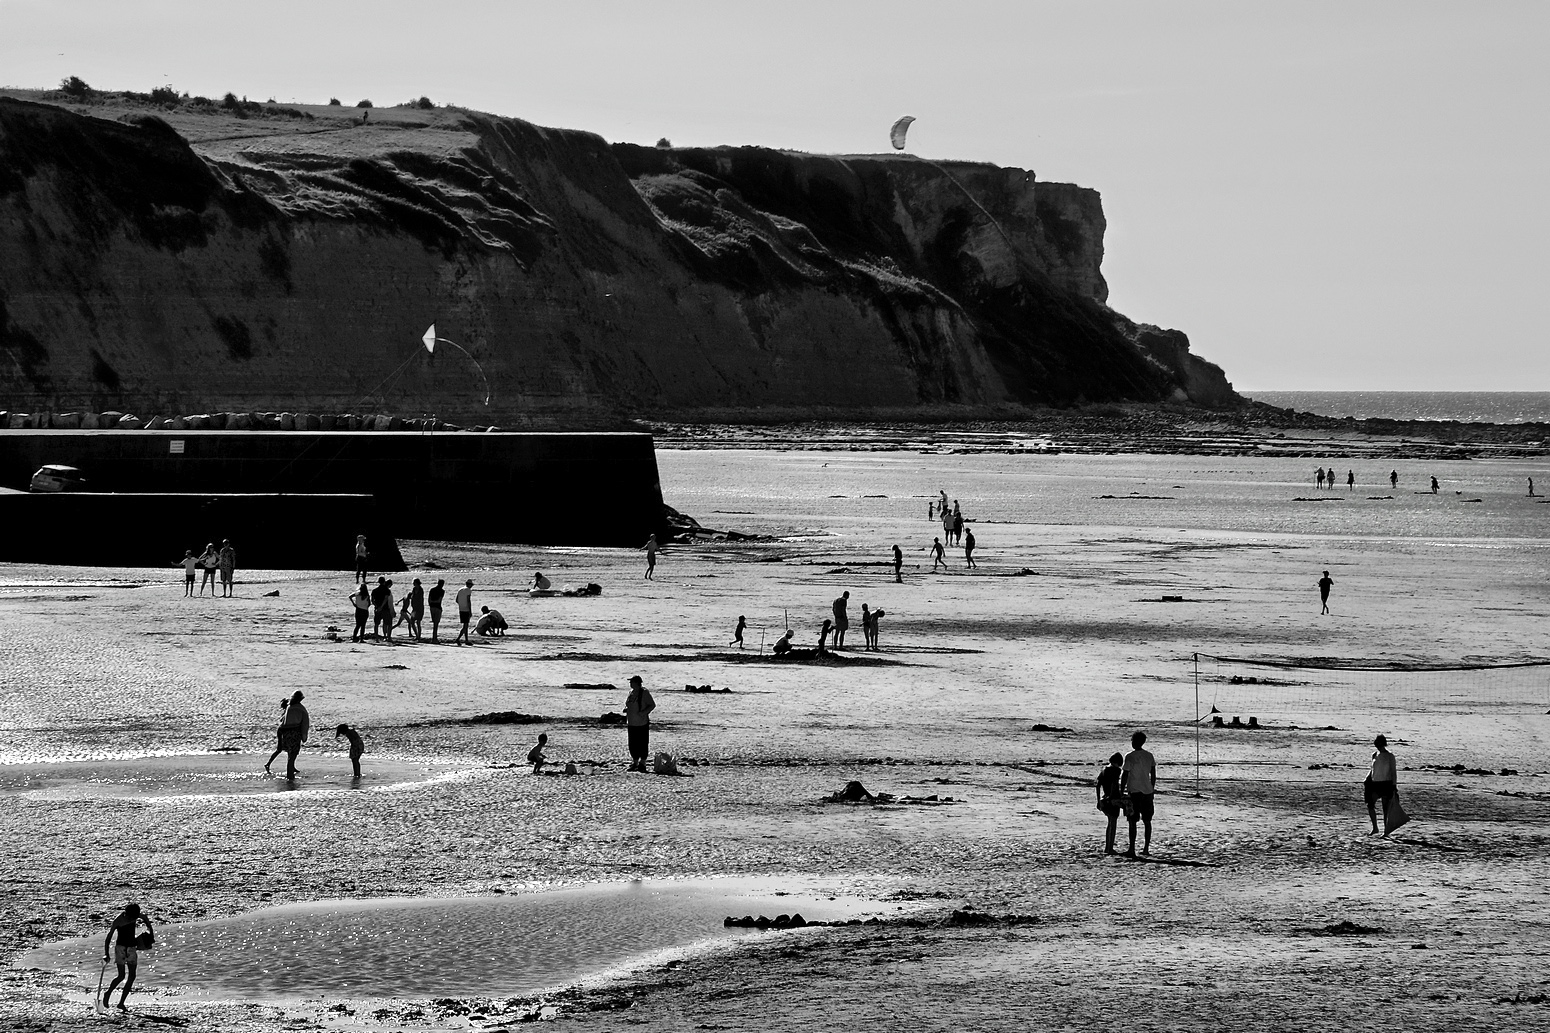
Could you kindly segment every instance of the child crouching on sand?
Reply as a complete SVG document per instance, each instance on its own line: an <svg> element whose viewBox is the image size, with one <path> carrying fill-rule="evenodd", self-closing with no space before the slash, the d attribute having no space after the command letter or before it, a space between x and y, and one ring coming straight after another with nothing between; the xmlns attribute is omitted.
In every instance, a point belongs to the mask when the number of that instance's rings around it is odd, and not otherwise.
<svg viewBox="0 0 1550 1033"><path fill-rule="evenodd" d="M527 756L528 762L533 764L533 774L541 774L543 765L547 762L544 752L547 742L547 733L540 733L536 745L532 748Z"/></svg>
<svg viewBox="0 0 1550 1033"><path fill-rule="evenodd" d="M360 758L364 752L364 743L358 731L345 724L340 724L336 730L336 739L342 736L348 739L349 747L349 755L353 768L353 777L357 779L361 778Z"/></svg>

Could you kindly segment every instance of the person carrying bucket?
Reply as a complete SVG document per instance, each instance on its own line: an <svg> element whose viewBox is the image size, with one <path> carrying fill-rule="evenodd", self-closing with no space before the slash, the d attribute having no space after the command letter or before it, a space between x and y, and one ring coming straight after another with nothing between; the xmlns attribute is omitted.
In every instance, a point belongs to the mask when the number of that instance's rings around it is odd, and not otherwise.
<svg viewBox="0 0 1550 1033"><path fill-rule="evenodd" d="M121 1011L127 1011L127 998L135 982L139 950L148 949L154 944L154 931L150 919L142 913L139 904L131 901L110 925L104 943L103 966L98 986L100 992L102 976L111 957L117 968L116 975L98 1000L99 1010L107 1008L114 989L123 984L118 1006ZM137 936L136 929L141 922L146 926L146 932Z"/></svg>

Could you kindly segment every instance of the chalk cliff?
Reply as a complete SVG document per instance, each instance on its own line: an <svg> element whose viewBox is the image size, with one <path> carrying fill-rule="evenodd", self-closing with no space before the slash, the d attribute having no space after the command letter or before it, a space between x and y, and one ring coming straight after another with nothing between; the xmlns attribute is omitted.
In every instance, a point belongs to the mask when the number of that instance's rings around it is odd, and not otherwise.
<svg viewBox="0 0 1550 1033"><path fill-rule="evenodd" d="M156 108L103 98L79 105L0 97L0 409L117 409L147 415L215 410L391 411L510 426L676 413L810 410L867 415L952 407L986 410L1087 401L1187 401L1218 408L1240 403L1220 369L1191 354L1184 334L1134 323L1109 309L1101 268L1104 221L1098 193L1015 169L886 155L817 156L759 148L651 149L457 109L329 109L229 108L185 101ZM417 342L430 322L482 365L492 400L470 359L446 346L428 356Z"/></svg>

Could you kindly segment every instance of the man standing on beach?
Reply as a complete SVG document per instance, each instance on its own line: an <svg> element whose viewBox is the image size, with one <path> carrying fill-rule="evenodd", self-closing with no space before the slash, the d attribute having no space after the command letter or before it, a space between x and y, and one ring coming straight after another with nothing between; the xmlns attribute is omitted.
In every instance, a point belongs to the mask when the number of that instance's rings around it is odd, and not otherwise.
<svg viewBox="0 0 1550 1033"><path fill-rule="evenodd" d="M649 749L649 715L655 706L654 700L648 690L644 690L642 678L636 674L629 679L630 689L624 708L627 728L628 745L631 758L629 770L645 773Z"/></svg>
<svg viewBox="0 0 1550 1033"><path fill-rule="evenodd" d="M1322 609L1321 610L1321 615L1326 615L1330 613L1328 605L1328 600L1333 583L1328 571L1324 570L1323 575L1317 584L1320 592Z"/></svg>
<svg viewBox="0 0 1550 1033"><path fill-rule="evenodd" d="M415 578L409 594L410 612L409 624L410 634L414 640L419 641L422 637L422 624L425 607L425 592L420 578Z"/></svg>
<svg viewBox="0 0 1550 1033"><path fill-rule="evenodd" d="M438 632L443 609L443 602L446 589L444 579L438 579L437 583L428 594L428 605L433 628L432 642L439 642Z"/></svg>
<svg viewBox="0 0 1550 1033"><path fill-rule="evenodd" d="M354 552L356 569L356 577L361 584L365 584L368 576L369 553L367 545L367 540L365 534L359 534L356 539Z"/></svg>
<svg viewBox="0 0 1550 1033"><path fill-rule="evenodd" d="M835 650L843 649L846 631L848 627L848 618L847 607L850 593L846 591L833 601L832 608L834 616L835 638Z"/></svg>
<svg viewBox="0 0 1550 1033"><path fill-rule="evenodd" d="M219 554L220 575L224 596L230 598L233 592L235 564L235 550L229 539L223 541Z"/></svg>
<svg viewBox="0 0 1550 1033"><path fill-rule="evenodd" d="M281 725L281 743L287 755L287 780L294 781L297 773L296 764L297 756L310 731L310 715L303 704L304 694L298 689L292 695L290 705L286 710Z"/></svg>
<svg viewBox="0 0 1550 1033"><path fill-rule="evenodd" d="M1397 485L1399 477L1396 470L1391 470L1390 479L1391 485L1391 489L1397 489Z"/></svg>
<svg viewBox="0 0 1550 1033"><path fill-rule="evenodd" d="M1354 475L1354 470L1348 469L1347 481L1348 491L1354 491L1355 478Z"/></svg>
<svg viewBox="0 0 1550 1033"><path fill-rule="evenodd" d="M1124 856L1136 858L1135 845L1138 819L1144 822L1145 836L1141 856L1149 856L1157 772L1155 757L1143 748L1147 738L1145 732L1137 730L1132 737L1132 751L1125 756L1121 771L1121 791L1125 798L1129 828L1129 848Z"/></svg>
<svg viewBox="0 0 1550 1033"><path fill-rule="evenodd" d="M902 569L903 557L902 550L898 544L893 545L893 560L896 583L902 583Z"/></svg>
<svg viewBox="0 0 1550 1033"><path fill-rule="evenodd" d="M977 567L972 556L976 545L976 541L972 529L966 529L964 533L965 537L964 541L965 557L967 567L972 569Z"/></svg>
<svg viewBox="0 0 1550 1033"><path fill-rule="evenodd" d="M455 597L459 612L459 617L461 626L458 634L454 640L454 644L469 644L469 625L472 618L472 610L471 591L474 583L472 579L468 579L464 588L459 590Z"/></svg>

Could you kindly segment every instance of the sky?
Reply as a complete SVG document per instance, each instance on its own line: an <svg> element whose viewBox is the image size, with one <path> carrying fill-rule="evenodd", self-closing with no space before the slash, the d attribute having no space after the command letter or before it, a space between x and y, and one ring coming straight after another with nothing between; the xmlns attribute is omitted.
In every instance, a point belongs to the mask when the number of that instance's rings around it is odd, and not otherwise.
<svg viewBox="0 0 1550 1033"><path fill-rule="evenodd" d="M1302 2L1293 3L784 0L779 3L466 0L233 4L200 0L0 0L0 86L49 87L74 74L98 89L177 90L296 102L393 103L420 97L646 144L665 136L680 145L755 144L837 154L886 150L888 125L911 113L910 151L929 158L983 161L1034 170L1039 180L1081 183L1102 193L1108 224L1104 267L1113 306L1136 320L1185 330L1196 353L1221 365L1239 390L1550 390L1550 348L1541 306L1550 266L1550 3Z"/></svg>

